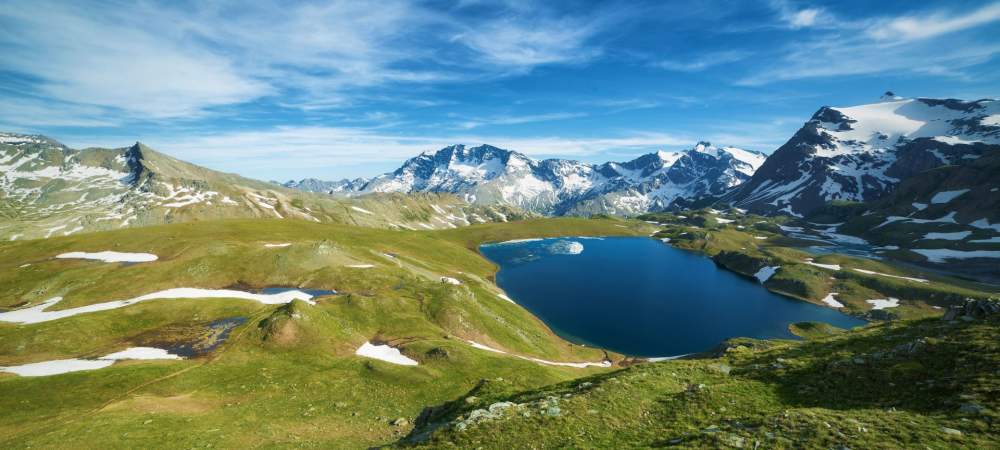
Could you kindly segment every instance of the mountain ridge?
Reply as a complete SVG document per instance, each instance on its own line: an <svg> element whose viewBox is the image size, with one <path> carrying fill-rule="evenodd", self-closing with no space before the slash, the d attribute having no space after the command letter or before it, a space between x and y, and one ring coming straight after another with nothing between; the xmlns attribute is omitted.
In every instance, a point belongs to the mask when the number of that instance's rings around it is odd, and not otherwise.
<svg viewBox="0 0 1000 450"><path fill-rule="evenodd" d="M872 202L889 194L904 180L930 169L947 165L962 165L1000 147L1000 103L991 99L968 101L953 99L905 98L886 96L882 102L848 107L822 107L784 144L773 152L751 179L723 197L724 201L755 212L769 214L781 213L801 217L832 201L838 200Z"/></svg>
<svg viewBox="0 0 1000 450"><path fill-rule="evenodd" d="M705 194L718 195L749 178L766 157L761 153L733 147L716 147L707 142L701 142L685 152L656 152L642 155L630 161L595 164L556 158L537 160L518 152L488 145L468 146L461 144L452 145L433 152L424 152L406 161L395 171L369 178L328 182L314 179L287 182L283 186L333 194L355 195L376 192L447 192L459 195L473 202L509 204L542 214L559 215L582 215L598 213L629 214L669 208L676 200L693 200Z"/></svg>
<svg viewBox="0 0 1000 450"><path fill-rule="evenodd" d="M344 223L385 228L434 229L526 217L521 211L503 206L478 207L445 195L414 196L376 195L360 199L336 199L209 169L171 157L138 142L129 147L72 149L46 136L0 133L0 240L42 238L91 231L177 222L232 218L258 218L291 219L330 223Z"/></svg>

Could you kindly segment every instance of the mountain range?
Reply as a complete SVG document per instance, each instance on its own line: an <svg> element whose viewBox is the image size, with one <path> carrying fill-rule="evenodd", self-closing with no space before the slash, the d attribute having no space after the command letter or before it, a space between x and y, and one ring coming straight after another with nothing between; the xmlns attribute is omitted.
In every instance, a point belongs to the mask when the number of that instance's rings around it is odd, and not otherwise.
<svg viewBox="0 0 1000 450"><path fill-rule="evenodd" d="M564 159L535 160L519 152L486 145L454 145L413 157L395 171L374 177L331 182L311 179L275 184L214 171L167 156L142 144L112 149L95 148L76 150L44 136L0 132L0 239L44 237L121 227L231 217L268 217L398 228L431 229L524 217L529 214L634 216L649 211L675 210L708 205L731 206L763 215L782 214L800 218L833 215L857 236L868 232L868 222L904 216L888 230L904 224L948 223L966 228L993 232L1000 219L996 203L998 182L991 174L1000 148L1000 105L995 100L905 99L889 94L876 103L850 107L821 107L788 141L769 156L742 148L700 142L684 152L651 152L630 161L593 164ZM867 206L851 213L868 219L842 218L845 208L832 212L831 205L860 202ZM940 200L943 192L962 192L963 210ZM922 189L933 184L940 189Z"/></svg>
<svg viewBox="0 0 1000 450"><path fill-rule="evenodd" d="M769 156L735 147L717 147L702 141L687 151L649 153L630 161L592 164L562 159L535 160L517 152L486 145L475 146L455 145L409 159L398 170L374 177L331 182L312 179L284 182L284 187L351 196L380 192L444 192L458 195L474 203L511 205L545 215L586 215L598 213L626 215L688 207L693 204L718 202L762 214L781 214L803 217L833 201L871 202L892 194L901 181L938 167L967 165L1000 147L1000 105L995 100L903 99L889 92L876 103L850 107L822 107L783 145Z"/></svg>
<svg viewBox="0 0 1000 450"><path fill-rule="evenodd" d="M682 152L657 152L643 155L631 161L594 164L562 159L535 160L518 152L485 145L475 146L453 145L434 152L426 152L408 160L398 170L372 178L326 182L310 179L285 183L286 187L337 194L355 195L382 192L445 192L459 195L473 203L510 205L545 215L584 215L597 213L631 215L651 210L662 210L677 204L709 196L717 196L748 180L766 159L764 154L733 147L717 147L701 141L692 149Z"/></svg>
<svg viewBox="0 0 1000 450"><path fill-rule="evenodd" d="M520 211L503 205L477 206L446 194L368 196L362 199L341 199L289 189L273 184L215 171L176 159L138 143L128 147L73 149L45 136L0 133L0 239L7 240L53 237L81 232L170 223L227 218L259 218L292 219L329 223L341 223L385 228L434 229L525 217Z"/></svg>

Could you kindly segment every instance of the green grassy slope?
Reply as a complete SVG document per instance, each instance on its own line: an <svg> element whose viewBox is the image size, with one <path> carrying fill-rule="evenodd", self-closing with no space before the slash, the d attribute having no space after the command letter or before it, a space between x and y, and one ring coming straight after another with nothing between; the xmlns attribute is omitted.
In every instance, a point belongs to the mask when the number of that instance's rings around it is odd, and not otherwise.
<svg viewBox="0 0 1000 450"><path fill-rule="evenodd" d="M583 369L549 366L473 348L466 339L517 354L554 361L595 362L607 356L601 350L576 346L560 339L527 311L499 297L500 291L489 281L497 267L470 250L478 243L505 238L550 235L647 235L651 229L641 221L553 219L514 223L477 225L448 231L410 232L277 219L206 221L92 233L40 240L0 243L0 306L9 309L30 306L55 296L65 297L52 310L129 298L159 290L180 287L251 289L278 286L339 290L340 295L316 298L317 304L266 305L235 299L154 300L116 309L28 325L0 323L0 367L65 358L91 358L133 346L171 344L211 334L206 325L218 319L241 317L246 319L218 349L203 356L177 361L123 361L105 369L33 378L0 373L0 445L5 448L48 447L108 448L276 445L356 448L392 442L410 431L410 424L391 422L403 417L411 423L425 405L441 403L471 389L480 379L501 377L518 388L532 388L608 369ZM160 257L154 262L129 265L52 258L65 251L152 252ZM355 350L368 340L391 343L420 364L409 368L353 355ZM441 275L460 279L459 287L439 282ZM288 247L266 248L264 243L291 243ZM350 268L355 264L372 264L370 269Z"/></svg>
<svg viewBox="0 0 1000 450"><path fill-rule="evenodd" d="M983 319L947 322L937 319L903 321L797 342L733 340L715 357L644 364L522 392L504 380L491 380L437 409L413 434L398 444L446 448L852 448L890 449L907 448L997 448L1000 438L995 425L1000 411L1000 382L996 377L1000 362L1000 316Z"/></svg>

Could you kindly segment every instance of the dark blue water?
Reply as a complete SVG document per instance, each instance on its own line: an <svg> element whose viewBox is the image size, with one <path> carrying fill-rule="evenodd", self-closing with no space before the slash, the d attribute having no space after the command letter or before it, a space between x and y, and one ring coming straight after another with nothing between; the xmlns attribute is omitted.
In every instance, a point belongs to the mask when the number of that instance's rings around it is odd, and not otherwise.
<svg viewBox="0 0 1000 450"><path fill-rule="evenodd" d="M334 290L320 289L311 289L292 287L268 287L260 290L260 294L277 294L289 291L295 291L295 290L309 294L315 297L330 295L335 295L338 293Z"/></svg>
<svg viewBox="0 0 1000 450"><path fill-rule="evenodd" d="M176 342L162 346L170 353L187 358L192 358L206 355L212 352L227 340L233 330L247 321L247 317L231 317L216 320L208 324L208 334L191 340Z"/></svg>
<svg viewBox="0 0 1000 450"><path fill-rule="evenodd" d="M574 342L609 349L623 354L652 357L677 355L708 350L729 337L794 338L787 328L789 324L801 321L819 321L846 328L861 325L866 322L831 309L788 298L769 292L756 282L716 266L707 257L677 249L650 238L609 238L597 239L563 238L517 243L484 245L480 249L485 256L501 266L496 282L517 302L540 318L560 336Z"/></svg>

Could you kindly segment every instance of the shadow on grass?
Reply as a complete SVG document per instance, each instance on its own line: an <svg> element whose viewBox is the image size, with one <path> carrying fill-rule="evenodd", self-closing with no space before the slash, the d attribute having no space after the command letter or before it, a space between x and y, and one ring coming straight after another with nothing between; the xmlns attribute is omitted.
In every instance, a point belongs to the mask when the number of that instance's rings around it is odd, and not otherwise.
<svg viewBox="0 0 1000 450"><path fill-rule="evenodd" d="M923 413L956 411L963 395L996 393L1000 385L995 375L1000 365L1000 316L970 322L947 322L936 319L927 319L894 326L886 325L860 333L850 333L836 339L809 341L781 352L769 352L751 358L733 372L734 376L760 381L774 386L782 403L794 407L818 407L832 409L877 408L894 408Z"/></svg>

